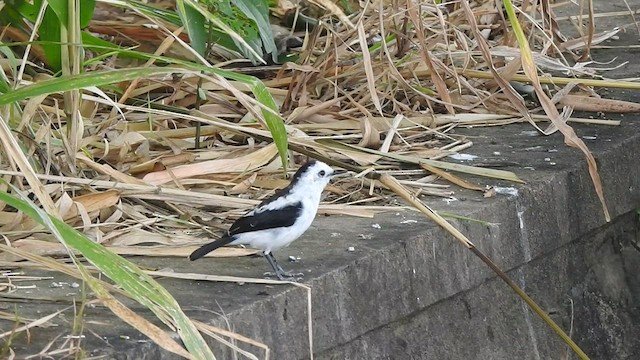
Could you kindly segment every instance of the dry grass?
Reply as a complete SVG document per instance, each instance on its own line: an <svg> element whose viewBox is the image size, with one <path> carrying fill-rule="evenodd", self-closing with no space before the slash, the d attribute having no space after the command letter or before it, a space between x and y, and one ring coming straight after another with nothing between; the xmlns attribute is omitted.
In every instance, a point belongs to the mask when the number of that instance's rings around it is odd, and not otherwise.
<svg viewBox="0 0 640 360"><path fill-rule="evenodd" d="M83 127L78 145L81 151L69 157L66 118L63 99L54 95L31 100L16 131L31 133L23 162L17 163L23 174L27 157L34 166L31 185L46 179L46 185L28 187L53 212L106 246L145 244L178 247L194 245L215 234L246 208L284 184L276 148L261 141L268 136L253 119L257 104L235 96L249 89L240 83L191 73L175 78L163 76L120 83L125 95L115 98L120 104L114 112L113 101L85 92L80 110ZM509 124L541 111L533 102L526 102L508 83L521 69L516 40L503 31L509 25L491 3L471 3L477 26L469 25L469 15L456 2L446 6L422 5L421 9L377 2L350 20L355 27L338 24L323 32L321 27L306 35L299 65L285 64L276 72L247 69L259 74L281 109L292 144L305 147L330 158L380 170L400 170L429 159L437 160L473 145L467 138L449 134L454 127ZM597 72L592 68L572 65L555 51L562 44L540 31L550 24L532 23L522 18L533 50L535 61L539 71L580 76ZM340 204L329 211L370 216L387 202L385 190L370 191L370 185L355 177L330 188L328 200L340 198ZM123 36L142 47L157 48L156 55L185 53L181 44L160 29L152 36L133 29L112 41L121 41ZM29 230L34 226L8 208L0 213L0 227L16 247L41 238ZM400 176L406 186L437 196L451 196L453 189L426 191L425 186L444 175L425 171ZM113 58L93 65L94 70L138 65L134 59ZM109 19L111 8L103 6L95 23L104 28L118 28L121 24ZM194 110L199 84L207 95L199 110ZM193 123L201 122L199 148L195 147ZM544 113L527 118L533 125L548 118ZM11 153L14 160L23 158L17 142ZM567 104L570 94L554 99L555 103ZM572 43L570 56L582 49L579 43ZM134 24L147 20L131 12ZM513 174L497 174L500 178L517 179ZM602 42L615 33L605 36L591 38ZM149 256L158 251L157 247L148 247ZM15 174L9 166L2 174ZM551 95L561 89L548 88ZM151 60L139 65L154 66ZM495 68L493 77L486 67ZM144 254L144 246L134 253ZM497 176L488 169L486 176ZM28 249L38 252L39 245Z"/></svg>
<svg viewBox="0 0 640 360"><path fill-rule="evenodd" d="M439 160L473 145L471 141L450 131L461 126L497 126L526 121L546 135L559 130L590 158L589 150L572 133L571 122L617 125L610 122L569 117L573 109L597 99L600 111L637 111L638 104L600 100L589 86L621 86L638 89L638 83L592 79L600 70L578 60L588 57L589 49L616 35L617 31L596 32L591 25L577 38L564 40L548 1L542 1L542 14L528 2L518 3L516 12L532 53L523 53L510 23L494 2L471 2L467 8L457 1L438 6L425 2L377 1L342 22L328 22L305 35L299 63L257 68L213 56L205 63L261 78L279 107L287 131L290 147L357 168L363 175L371 171L394 176L414 194L452 197L457 186L484 192L485 186L464 180L465 173L521 182L513 173L447 163ZM282 177L282 164L261 113L265 106L253 98L246 83L196 71L180 62L190 70L173 76L161 75L118 82L115 87L37 96L20 103L21 117L4 107L1 136L4 155L0 161L0 176L34 196L39 205L101 244L123 255L186 256L196 245L216 237L234 219L287 182ZM186 61L198 60L187 44L189 38L174 26L128 11L126 24L111 20L122 13L102 3L91 29L114 43L137 46L140 51L147 49L158 57L142 60L116 56L89 63L84 72L132 67L153 67L170 59ZM389 208L390 190L379 182L358 175L329 187L323 213L369 217ZM12 247L34 255L64 256L68 250L41 232L38 223L4 205L0 210L0 230ZM36 64L41 53L36 45L19 68L29 67L31 74L4 69L10 81L26 84L51 76ZM228 249L212 256L243 256L249 251ZM4 264L22 257L4 251L0 256ZM590 168L596 189L601 192L594 163ZM295 165L305 161L301 156L291 156ZM4 36L20 37L7 28ZM69 75L81 71L69 65ZM140 25L152 21L157 28Z"/></svg>

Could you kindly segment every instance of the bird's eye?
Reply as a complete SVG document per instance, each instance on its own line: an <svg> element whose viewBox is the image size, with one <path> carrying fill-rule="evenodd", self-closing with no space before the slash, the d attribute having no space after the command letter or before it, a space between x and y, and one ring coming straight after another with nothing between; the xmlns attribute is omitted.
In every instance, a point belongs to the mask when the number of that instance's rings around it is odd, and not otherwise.
<svg viewBox="0 0 640 360"><path fill-rule="evenodd" d="M326 173L324 172L326 171L323 170L319 171L318 175L321 177L324 177Z"/></svg>

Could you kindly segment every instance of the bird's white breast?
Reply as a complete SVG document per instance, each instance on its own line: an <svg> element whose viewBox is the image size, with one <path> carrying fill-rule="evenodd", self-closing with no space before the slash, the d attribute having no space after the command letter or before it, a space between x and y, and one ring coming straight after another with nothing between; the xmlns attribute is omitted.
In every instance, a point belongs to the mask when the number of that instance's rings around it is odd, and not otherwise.
<svg viewBox="0 0 640 360"><path fill-rule="evenodd" d="M302 210L299 217L292 226L243 233L236 235L236 239L230 244L237 245L242 244L253 248L262 250L266 253L285 247L298 238L307 230L312 223L316 215L320 200L322 189L311 187L309 189L299 188L289 194L266 205L262 208L254 210L256 212L271 210L276 210L292 203L302 202Z"/></svg>

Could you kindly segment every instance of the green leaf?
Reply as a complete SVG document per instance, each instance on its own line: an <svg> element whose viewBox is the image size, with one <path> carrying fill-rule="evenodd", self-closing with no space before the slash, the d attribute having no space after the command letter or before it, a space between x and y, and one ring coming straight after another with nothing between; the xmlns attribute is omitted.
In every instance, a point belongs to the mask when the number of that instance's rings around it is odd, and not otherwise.
<svg viewBox="0 0 640 360"><path fill-rule="evenodd" d="M233 0L234 5L250 19L254 21L258 28L259 35L266 54L271 54L274 62L277 62L278 51L274 40L269 18L269 11L267 3L263 0L262 1L250 0Z"/></svg>
<svg viewBox="0 0 640 360"><path fill-rule="evenodd" d="M192 48L202 56L205 56L207 44L207 30L205 24L205 17L192 6L189 4L185 4L184 0L176 0L176 6L177 10L190 38L190 44Z"/></svg>
<svg viewBox="0 0 640 360"><path fill-rule="evenodd" d="M284 123L279 115L275 115L278 113L278 109L273 98L266 87L262 82L258 81L253 83L252 90L257 100L268 108L274 111L275 113L266 110L262 110L262 114L280 155L285 174L288 164L288 156L287 152L288 148L288 139L286 130Z"/></svg>
<svg viewBox="0 0 640 360"><path fill-rule="evenodd" d="M208 33L206 32L211 31L211 41L217 45L231 52L238 53L255 62L261 61L262 50L260 41L255 44L249 39L237 32L237 29L229 25L230 22L235 22L238 27L242 27L243 19L239 18L237 8L235 13L229 5L229 0L215 2L217 8L214 12L209 11L198 2L191 0L180 0L181 3L189 7L204 17L202 29L202 33L207 34L203 40L197 38L201 34L194 33L195 38L192 38L194 49L199 52L198 44L206 44ZM117 6L129 7L148 16L180 26L184 25L191 38L191 30L196 31L197 26L191 26L188 24L184 24L181 18L182 10L177 2L177 13L174 11L169 11L136 1L129 1L124 5L120 3L113 4ZM209 31L207 21L212 25Z"/></svg>
<svg viewBox="0 0 640 360"><path fill-rule="evenodd" d="M61 36L61 21L55 11L49 6L45 11L39 31L39 39L46 56L48 64L55 72L61 69L61 50L60 48L62 45L60 40Z"/></svg>
<svg viewBox="0 0 640 360"><path fill-rule="evenodd" d="M66 46L66 39L62 39L61 29L69 27L68 0L49 0L49 4L43 17L42 23L38 31L39 37L42 42L42 47L46 56L48 64L53 70L58 71L61 67L61 46ZM92 18L95 7L95 0L80 0L80 28L88 26Z"/></svg>
<svg viewBox="0 0 640 360"><path fill-rule="evenodd" d="M59 21L61 26L68 27L68 1L74 1L72 0L48 0L48 9L53 10Z"/></svg>
<svg viewBox="0 0 640 360"><path fill-rule="evenodd" d="M92 20L95 8L95 4L96 4L95 0L80 0L80 28L82 29L88 26Z"/></svg>
<svg viewBox="0 0 640 360"><path fill-rule="evenodd" d="M23 0L16 0L11 4L6 4L0 11L0 20L4 26L4 24L12 24L17 27L22 27L25 19L32 22L36 20L39 8L41 4L42 0L37 0L33 1L33 4Z"/></svg>

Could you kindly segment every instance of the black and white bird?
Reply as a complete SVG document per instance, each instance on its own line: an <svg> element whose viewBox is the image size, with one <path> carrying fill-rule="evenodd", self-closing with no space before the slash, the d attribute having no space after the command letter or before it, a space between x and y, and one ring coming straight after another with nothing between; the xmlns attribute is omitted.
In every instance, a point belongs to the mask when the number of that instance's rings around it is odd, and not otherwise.
<svg viewBox="0 0 640 360"><path fill-rule="evenodd" d="M309 228L315 217L319 206L321 195L325 187L334 176L343 173L343 171L335 170L323 162L311 160L300 168L294 175L289 185L276 193L261 203L257 207L236 220L225 235L220 239L204 245L190 254L189 259L193 261L224 245L246 245L251 248L262 250L265 257L273 269L278 279L282 280L286 277L291 277L290 273L286 273L277 263L272 251L285 247L298 238Z"/></svg>

